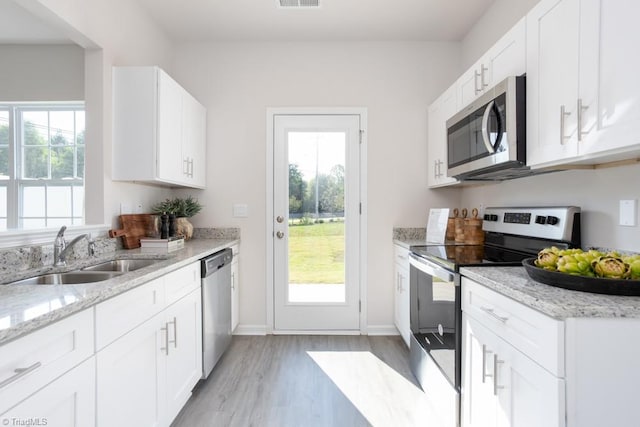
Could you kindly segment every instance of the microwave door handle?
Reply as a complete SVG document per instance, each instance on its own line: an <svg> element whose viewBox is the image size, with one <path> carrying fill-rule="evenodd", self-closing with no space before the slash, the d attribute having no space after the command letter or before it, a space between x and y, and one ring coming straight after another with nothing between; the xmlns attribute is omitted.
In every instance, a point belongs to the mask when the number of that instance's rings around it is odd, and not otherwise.
<svg viewBox="0 0 640 427"><path fill-rule="evenodd" d="M488 153L495 153L495 148L491 142L489 132L488 126L489 118L491 112L495 104L495 101L491 101L487 106L484 112L482 122L482 129L481 133L484 144L487 149Z"/></svg>

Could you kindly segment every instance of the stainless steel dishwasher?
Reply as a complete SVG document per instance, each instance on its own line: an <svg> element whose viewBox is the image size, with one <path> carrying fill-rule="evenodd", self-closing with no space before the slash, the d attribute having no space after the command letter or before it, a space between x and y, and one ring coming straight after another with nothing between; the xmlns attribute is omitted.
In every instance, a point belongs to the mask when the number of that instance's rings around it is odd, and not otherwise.
<svg viewBox="0 0 640 427"><path fill-rule="evenodd" d="M231 249L227 248L201 260L202 284L203 358L203 379L207 378L222 355L228 347L231 341L231 263L233 255Z"/></svg>

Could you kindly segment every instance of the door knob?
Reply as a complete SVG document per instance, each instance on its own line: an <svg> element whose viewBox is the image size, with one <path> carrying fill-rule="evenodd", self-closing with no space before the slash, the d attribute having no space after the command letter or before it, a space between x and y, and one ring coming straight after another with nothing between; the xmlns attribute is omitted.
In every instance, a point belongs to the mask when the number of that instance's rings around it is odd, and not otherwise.
<svg viewBox="0 0 640 427"><path fill-rule="evenodd" d="M282 223L284 220L283 216L277 216L276 220L278 223Z"/></svg>
<svg viewBox="0 0 640 427"><path fill-rule="evenodd" d="M280 239L282 239L284 237L284 233L282 231L278 231L276 234L276 236Z"/></svg>

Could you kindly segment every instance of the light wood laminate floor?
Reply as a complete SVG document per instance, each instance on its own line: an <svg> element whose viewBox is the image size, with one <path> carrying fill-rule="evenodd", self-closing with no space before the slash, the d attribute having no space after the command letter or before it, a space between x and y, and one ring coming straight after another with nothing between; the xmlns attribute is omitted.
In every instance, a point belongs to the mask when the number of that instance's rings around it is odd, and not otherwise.
<svg viewBox="0 0 640 427"><path fill-rule="evenodd" d="M399 337L338 336L271 336L235 336L230 347L207 380L199 383L189 401L175 420L172 426L225 426L254 427L271 426L283 427L318 426L417 426L438 427L433 411L410 371L408 350Z"/></svg>

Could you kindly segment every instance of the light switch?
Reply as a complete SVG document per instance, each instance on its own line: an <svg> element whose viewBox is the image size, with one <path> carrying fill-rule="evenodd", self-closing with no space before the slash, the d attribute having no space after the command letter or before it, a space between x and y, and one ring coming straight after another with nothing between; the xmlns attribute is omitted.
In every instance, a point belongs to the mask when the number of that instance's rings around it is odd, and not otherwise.
<svg viewBox="0 0 640 427"><path fill-rule="evenodd" d="M234 204L233 207L233 217L240 218L244 218L248 217L248 205L246 204Z"/></svg>
<svg viewBox="0 0 640 427"><path fill-rule="evenodd" d="M620 226L637 226L637 199L631 200L620 200L619 221Z"/></svg>

